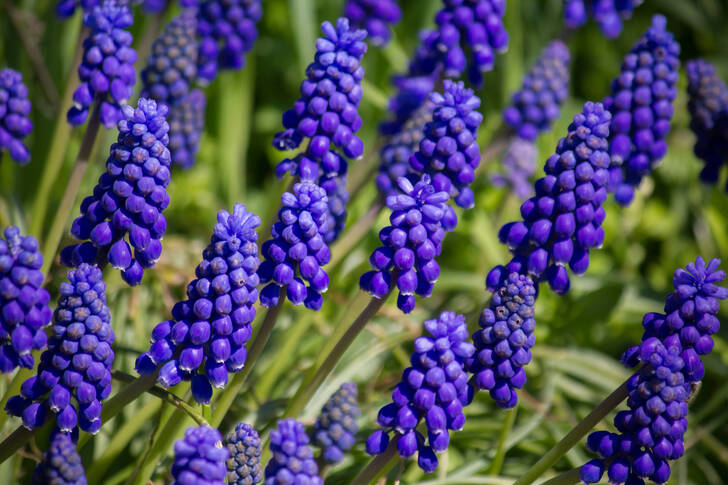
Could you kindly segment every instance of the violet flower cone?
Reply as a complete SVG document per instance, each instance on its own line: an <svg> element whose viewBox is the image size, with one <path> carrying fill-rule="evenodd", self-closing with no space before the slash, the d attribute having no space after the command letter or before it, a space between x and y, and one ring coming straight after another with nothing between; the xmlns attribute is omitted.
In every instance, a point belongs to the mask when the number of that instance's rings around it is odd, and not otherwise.
<svg viewBox="0 0 728 485"><path fill-rule="evenodd" d="M566 265L578 276L588 269L590 249L600 247L604 238L604 231L601 225L605 216L603 204L607 196L606 186L609 178L608 168L610 163L607 140L611 115L600 103L586 102L582 113L576 115L568 130L568 135L560 140L555 154L549 157L544 168L545 175L534 184L536 195L521 204L522 221L506 223L499 231L499 240L508 245L513 257L507 265L494 267L487 276L486 287L491 291L497 289L504 278L514 272L530 275L535 283L547 281L552 290L562 295L571 288Z"/></svg>
<svg viewBox="0 0 728 485"><path fill-rule="evenodd" d="M75 219L70 232L80 243L68 246L61 251L61 260L64 265L74 267L83 262L104 264L108 263L121 270L122 277L131 287L140 284L144 270L153 267L161 255L162 247L161 241L166 229L166 219L162 213L170 203L166 188L170 181L170 154L167 147L169 126L166 120L167 106L141 97L136 109L128 105L123 108L124 119L118 123L118 140L111 147L105 173L100 176L92 195L85 198L81 204L81 216Z"/></svg>
<svg viewBox="0 0 728 485"><path fill-rule="evenodd" d="M400 21L402 13L397 0L347 0L344 9L344 14L351 22L354 27L366 29L368 33L368 36L372 43L379 46L385 46L391 38L390 25L395 25Z"/></svg>
<svg viewBox="0 0 728 485"><path fill-rule="evenodd" d="M171 469L171 473L174 479L172 485L202 484L207 485L226 485L226 472L227 474L226 462L229 457L229 452L222 442L222 437L219 431L206 425L187 427L183 438L178 440L174 444L174 459Z"/></svg>
<svg viewBox="0 0 728 485"><path fill-rule="evenodd" d="M564 0L564 21L568 28L575 29L583 25L590 15L598 23L601 30L605 37L612 39L617 37L621 34L623 27L623 20L631 18L635 8L641 4L644 0Z"/></svg>
<svg viewBox="0 0 728 485"><path fill-rule="evenodd" d="M21 165L28 163L30 159L30 153L23 140L33 130L33 125L28 116L31 110L31 103L28 97L28 90L20 73L9 68L3 68L0 72L0 158L6 150L11 158Z"/></svg>
<svg viewBox="0 0 728 485"><path fill-rule="evenodd" d="M42 459L35 468L31 481L31 485L87 485L87 480L81 458L76 448L75 440L69 433L56 430L51 435L49 448L44 453Z"/></svg>
<svg viewBox="0 0 728 485"><path fill-rule="evenodd" d="M191 168L195 163L203 130L204 132L206 100L204 93L198 89L193 89L184 99L170 108L168 119L170 128L169 133L169 147L172 163L176 166L186 169Z"/></svg>
<svg viewBox="0 0 728 485"><path fill-rule="evenodd" d="M425 298L430 296L440 273L440 268L435 258L441 251L441 244L445 234L443 223L447 213L448 192L437 191L428 175L424 175L414 186L406 177L399 178L398 183L401 193L389 195L386 200L387 206L392 212L390 216L390 225L378 232L382 246L373 251L369 259L373 269L363 274L360 279L360 288L376 298L384 298L396 286L399 293L396 305L405 313L411 312L415 306L415 294Z"/></svg>
<svg viewBox="0 0 728 485"><path fill-rule="evenodd" d="M254 485L262 482L263 476L261 465L261 455L262 451L261 442L258 432L250 425L239 421L234 430L227 434L224 441L230 455L227 461L227 481L228 485Z"/></svg>
<svg viewBox="0 0 728 485"><path fill-rule="evenodd" d="M323 293L328 290L329 278L323 267L330 259L330 251L325 239L328 228L328 198L324 189L311 182L304 181L294 185L292 193L286 191L281 198L282 206L278 214L279 219L271 228L271 238L262 245L261 251L265 259L258 270L261 282L266 285L261 292L260 301L263 306L269 307L278 305L281 289L285 289L285 296L295 305L305 304L306 308L318 311L323 303Z"/></svg>
<svg viewBox="0 0 728 485"><path fill-rule="evenodd" d="M358 392L355 382L345 382L339 388L326 402L315 422L312 434L313 444L322 450L322 457L327 464L335 464L343 460L345 454L355 445L358 428L357 420L361 413L357 402Z"/></svg>
<svg viewBox="0 0 728 485"><path fill-rule="evenodd" d="M104 0L103 4L94 7L84 14L83 24L90 30L89 36L84 40L82 61L78 68L81 85L73 93L73 105L66 114L70 124L75 126L83 124L87 119L89 110L94 102L101 103L99 113L101 122L106 128L110 128L123 118L122 108L132 95L136 76L134 65L137 59L136 51L132 48L132 34L126 30L133 24L133 17L129 6L116 0Z"/></svg>
<svg viewBox="0 0 728 485"><path fill-rule="evenodd" d="M82 430L93 434L98 432L101 426L102 401L108 397L111 391L111 370L115 355L111 347L114 340L114 333L110 323L110 313L106 303L106 289L100 268L83 263L78 268L68 272L68 281L60 284L58 305L54 313L53 332L47 348L41 356L37 374L21 384L20 395L9 398L5 408L8 414L22 418L23 426L29 429L41 427L49 417L49 411L55 416L57 426L61 432L72 432L77 426Z"/></svg>
<svg viewBox="0 0 728 485"><path fill-rule="evenodd" d="M377 421L381 429L374 432L367 440L366 449L370 455L383 453L388 446L391 432L400 436L396 446L401 457L408 458L418 452L418 465L427 473L433 472L438 466L437 454L446 451L449 443L449 431L462 429L465 422L463 407L468 405L472 397L468 388L468 377L465 363L472 358L474 351L473 345L468 342L468 333L464 316L451 312L442 312L438 318L426 321L424 325L429 335L417 338L414 343L414 351L410 359L411 365L403 372L401 381L392 392L392 402L380 409ZM423 418L427 429L427 442L417 428Z"/></svg>
<svg viewBox="0 0 728 485"><path fill-rule="evenodd" d="M530 180L536 170L536 161L538 154L538 150L534 142L522 139L518 136L513 136L510 141L502 160L503 169L503 173L496 173L491 176L491 182L497 187L509 186L518 197L523 200L533 195L533 188Z"/></svg>
<svg viewBox="0 0 728 485"><path fill-rule="evenodd" d="M7 374L19 367L32 369L36 363L31 351L45 349L47 345L47 337L44 329L50 322L52 314L48 304L50 297L48 291L42 288L44 278L41 270L43 259L37 240L32 236L21 236L18 227L10 226L4 230L4 238L0 237L0 371Z"/></svg>
<svg viewBox="0 0 728 485"><path fill-rule="evenodd" d="M256 314L254 304L258 297L259 278L257 272L259 263L256 228L260 225L260 217L247 211L243 204L235 204L232 214L223 210L218 213L218 220L208 245L203 252L203 259L196 269L197 278L187 285L187 300L178 302L172 309L172 319L159 323L152 332L150 349L137 359L136 370L141 374L151 374L160 367L158 381L164 388L175 386L183 380L191 380L192 395L198 403L209 404L214 388L224 388L228 381L228 373L239 371L244 366L247 354L245 346L252 334L251 324Z"/></svg>
<svg viewBox="0 0 728 485"><path fill-rule="evenodd" d="M265 468L265 485L283 485L296 484L323 485L323 480L318 476L319 471L316 462L313 457L313 452L309 444L309 439L302 424L293 419L285 419L278 422L277 428L270 432L270 449L272 453L272 457Z"/></svg>
<svg viewBox="0 0 728 485"><path fill-rule="evenodd" d="M257 25L263 14L262 0L200 0L197 16L197 31L200 39L198 61L198 75L200 79L212 82L220 69L239 70L245 65L245 56L252 48L258 36Z"/></svg>
<svg viewBox="0 0 728 485"><path fill-rule="evenodd" d="M652 20L652 26L633 47L622 63L620 75L612 81L611 95L604 100L604 105L612 115L609 143L611 161L609 191L614 193L616 202L627 206L633 199L635 186L659 164L667 149L665 138L670 129L670 124L674 109L673 102L676 96L676 84L678 77L680 47L670 32L666 30L666 18L656 14Z"/></svg>

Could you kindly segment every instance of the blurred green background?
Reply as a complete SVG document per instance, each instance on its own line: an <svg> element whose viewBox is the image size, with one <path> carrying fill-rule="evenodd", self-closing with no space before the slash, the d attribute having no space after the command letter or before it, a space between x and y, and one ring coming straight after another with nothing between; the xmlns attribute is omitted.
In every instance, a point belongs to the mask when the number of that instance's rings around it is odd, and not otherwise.
<svg viewBox="0 0 728 485"><path fill-rule="evenodd" d="M452 434L450 448L434 476L424 476L414 462L397 464L388 474L389 481L436 484L509 483L545 452L629 374L617 362L623 350L640 339L642 314L661 310L674 270L699 256L728 258L728 200L722 185L707 187L697 180L702 163L693 156L685 94L686 78L681 75L667 157L651 178L644 181L631 207L624 209L608 201L604 248L593 251L588 274L572 280L573 290L562 298L543 288L537 304L537 346L512 429L485 392L467 409L466 429ZM344 0L265 0L259 38L243 72L224 72L209 87L205 130L197 163L190 171L174 170L163 257L138 288L127 288L114 270L105 272L117 341L117 368L133 373L133 359L145 348L152 326L169 317L169 309L184 293L219 211L241 201L267 221L274 215L280 194L289 181L277 182L272 169L284 157L270 145L283 111L294 103L322 21L338 17ZM485 120L479 139L484 149L501 123L501 110L542 48L554 37L565 38L572 52L570 98L554 128L539 139L540 160L545 160L584 101L604 98L626 52L650 24L652 14L663 13L682 48L682 62L700 56L714 63L725 78L728 73L728 0L645 0L616 40L605 39L593 21L571 35L564 35L560 0L509 0L505 21L510 35L510 50L498 58L480 93ZM362 446L380 406L385 404L409 357L412 340L422 332L422 322L445 309L465 313L472 330L489 296L482 287L488 269L506 260L506 249L496 241L499 225L517 217L519 202L508 190L491 187L487 173L497 169L499 160L490 160L475 184L476 208L460 215L461 224L448 238L439 261L443 271L431 300L419 301L415 312L403 317L391 301L354 344L301 417L310 424L327 397L346 379L359 383L362 411L360 442L350 456L330 473L326 483L346 483L368 460ZM33 161L23 168L5 159L0 169L0 214L25 229L33 222L33 201L51 146L57 116L69 107L58 104L68 81L80 24L80 14L64 22L54 17L52 0L0 0L0 64L22 71L31 93L35 128L28 141ZM341 256L341 263L330 269L331 286L320 314L286 306L260 362L221 428L224 434L241 418L265 427L274 421L335 327L352 321L359 275L368 268L367 256L377 243L376 233L387 218L382 214L372 230ZM706 360L706 378L691 408L686 456L674 465L670 484L728 484L728 343L725 324ZM440 0L401 0L404 17L387 49L370 48L364 59L366 82L361 110L365 156L355 164L378 164L377 124L385 118L391 75L403 71L421 28L430 27ZM100 483L124 483L145 454L160 414L158 401L144 395L81 450L87 470ZM34 448L0 466L0 482L24 483L40 450ZM72 129L60 174L48 197L52 204L61 199L84 129ZM89 193L100 173L116 130L103 131L80 194ZM133 30L137 47L159 31L160 19L137 13ZM349 207L349 225L366 212L377 196L370 180ZM550 474L580 465L589 458L582 444L565 456ZM65 271L54 264L48 288L54 295ZM161 484L166 479L170 456L156 464L155 480ZM33 57L48 73L50 83L43 83L31 61ZM36 237L43 240L54 211L50 210ZM114 436L132 429L127 443L116 443ZM16 419L4 423L5 433L16 427ZM2 377L3 392L10 378ZM599 427L612 427L607 419Z"/></svg>

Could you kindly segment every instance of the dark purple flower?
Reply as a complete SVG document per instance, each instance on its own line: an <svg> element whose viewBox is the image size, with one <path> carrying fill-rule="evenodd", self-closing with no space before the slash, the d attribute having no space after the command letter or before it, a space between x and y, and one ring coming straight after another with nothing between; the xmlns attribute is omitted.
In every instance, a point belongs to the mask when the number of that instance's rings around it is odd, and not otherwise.
<svg viewBox="0 0 728 485"><path fill-rule="evenodd" d="M373 44L383 46L387 44L391 37L390 24L395 25L401 20L401 11L396 0L347 0L344 10L344 15L349 18L354 27L367 29L369 39Z"/></svg>
<svg viewBox="0 0 728 485"><path fill-rule="evenodd" d="M81 458L76 448L76 444L70 433L55 430L51 436L49 448L44 453L42 459L35 468L31 481L31 485L87 485L87 480Z"/></svg>
<svg viewBox="0 0 728 485"><path fill-rule="evenodd" d="M60 18L64 19L72 16L75 12L76 8L81 8L84 13L89 12L101 4L102 0L59 0L56 5L56 15Z"/></svg>
<svg viewBox="0 0 728 485"><path fill-rule="evenodd" d="M315 446L321 448L323 458L327 464L336 464L344 458L344 454L354 446L358 429L357 420L361 414L357 403L358 393L355 382L346 382L333 394L325 404L316 420L312 433L312 440Z"/></svg>
<svg viewBox="0 0 728 485"><path fill-rule="evenodd" d="M513 95L510 106L504 110L504 120L523 139L532 141L536 139L539 133L548 130L560 114L560 108L568 96L570 75L569 71L570 55L568 48L563 42L557 40L550 43L542 52L539 58L524 78L522 88Z"/></svg>
<svg viewBox="0 0 728 485"><path fill-rule="evenodd" d="M567 136L559 141L556 152L547 160L544 169L546 175L534 184L536 194L521 205L522 221L506 223L499 231L499 240L508 245L513 257L507 265L494 267L486 278L486 286L491 291L495 291L506 276L512 273L529 274L536 283L547 281L554 292L562 294L569 290L570 283L566 265L577 275L583 274L589 266L589 249L601 247L605 233L601 225L605 216L603 204L607 196L606 186L609 178L608 168L610 163L607 140L611 115L600 103L586 102L582 113L575 116Z"/></svg>
<svg viewBox="0 0 728 485"><path fill-rule="evenodd" d="M530 179L535 172L536 168L536 161L538 154L538 149L533 141L525 140L517 136L513 136L510 141L502 160L503 169L505 173L497 173L491 176L492 183L496 186L509 186L520 199L525 199L533 194L533 188Z"/></svg>
<svg viewBox="0 0 728 485"><path fill-rule="evenodd" d="M283 485L296 484L323 485L323 481L318 475L319 471L316 462L313 457L313 452L309 444L309 439L302 424L293 419L286 419L278 422L277 428L270 433L270 449L272 453L272 457L265 468L265 485Z"/></svg>
<svg viewBox="0 0 728 485"><path fill-rule="evenodd" d="M222 436L218 430L205 425L188 427L185 432L184 438L177 440L174 445L174 461L171 468L171 473L174 478L172 485L202 484L207 485L225 485L227 472L226 463L229 457L229 452L222 442Z"/></svg>
<svg viewBox="0 0 728 485"><path fill-rule="evenodd" d="M330 252L325 240L328 229L328 200L325 190L311 182L305 181L294 185L292 193L286 191L281 198L282 207L277 215L279 219L271 228L271 238L262 245L262 253L265 258L258 271L262 283L267 284L260 293L260 303L269 308L278 304L281 291L285 289L286 297L295 305L304 304L307 308L318 311L324 302L322 294L328 290L329 277L322 267L330 261Z"/></svg>
<svg viewBox="0 0 728 485"><path fill-rule="evenodd" d="M121 270L122 278L133 287L141 282L144 269L153 267L161 254L162 248L161 240L166 230L166 219L162 213L170 203L166 188L170 181L170 154L167 147L169 126L166 120L167 106L141 97L136 109L128 105L123 107L124 119L118 123L118 140L111 147L105 173L101 175L92 195L85 198L81 204L81 215L72 224L71 233L80 243L68 246L61 251L61 262L70 267L78 266L82 262L103 264L107 262Z"/></svg>
<svg viewBox="0 0 728 485"><path fill-rule="evenodd" d="M615 38L619 36L622 30L622 20L631 18L634 9L641 4L644 0L564 0L564 19L567 27L574 29L586 23L588 16L592 16L599 25L604 35L608 38Z"/></svg>
<svg viewBox="0 0 728 485"><path fill-rule="evenodd" d="M632 200L635 187L657 166L667 150L665 138L670 129L670 123L673 113L673 102L676 96L676 84L678 77L680 47L666 27L666 18L656 14L652 20L652 26L633 47L622 63L620 75L612 81L611 95L604 100L604 105L612 115L609 143L611 161L609 191L614 192L616 202L627 206Z"/></svg>
<svg viewBox="0 0 728 485"><path fill-rule="evenodd" d="M29 429L40 427L45 423L49 411L54 414L58 428L63 432L72 432L77 426L82 430L92 434L98 432L101 426L102 401L111 393L111 370L114 359L114 353L111 347L114 340L114 333L110 323L110 314L106 302L106 289L100 268L85 263L68 273L68 281L60 284L58 305L54 313L53 332L48 344L48 348L41 356L37 374L21 384L20 395L9 398L5 408L8 414L22 418L23 426Z"/></svg>
<svg viewBox="0 0 728 485"><path fill-rule="evenodd" d="M228 485L254 485L263 481L263 476L261 465L261 456L262 450L261 443L258 432L250 425L239 421L234 430L225 436L225 444L231 457L227 460L227 481Z"/></svg>
<svg viewBox="0 0 728 485"><path fill-rule="evenodd" d="M101 122L105 127L110 128L123 118L122 108L132 95L136 76L134 65L137 59L136 51L132 48L132 34L126 30L133 24L133 17L130 8L124 3L113 0L104 0L103 4L84 13L83 23L91 31L83 43L84 53L78 69L81 84L73 93L73 106L67 111L68 122L75 126L83 124L87 119L89 109L95 101L101 103L99 113Z"/></svg>
<svg viewBox="0 0 728 485"><path fill-rule="evenodd" d="M173 319L159 323L152 332L150 349L137 359L136 368L140 374L151 374L161 366L158 381L164 388L176 385L183 380L191 380L193 397L200 403L209 403L214 388L224 388L228 381L228 372L238 372L244 366L247 354L245 347L252 333L251 325L256 313L254 304L258 297L259 278L257 274L259 263L256 228L260 225L260 217L247 211L244 205L236 203L232 214L223 210L218 213L218 220L209 244L203 252L203 259L196 269L197 278L187 285L187 300L178 302L172 309Z"/></svg>
<svg viewBox="0 0 728 485"><path fill-rule="evenodd" d="M28 90L23 82L22 75L18 72L8 68L3 68L0 72L0 158L6 150L12 159L22 165L26 164L30 159L30 152L22 140L33 130L33 125L28 116L31 110L31 104L28 98Z"/></svg>
<svg viewBox="0 0 728 485"><path fill-rule="evenodd" d="M199 148L200 139L205 126L205 117L206 99L204 93L198 89L193 89L182 101L172 106L168 115L169 129L169 147L172 163L176 166L186 169L190 168L194 165Z"/></svg>
<svg viewBox="0 0 728 485"><path fill-rule="evenodd" d="M461 430L465 422L463 407L468 405L472 397L468 387L468 377L465 366L467 361L473 357L474 347L468 340L468 333L464 316L450 312L442 312L438 319L427 320L424 325L430 336L419 337L414 343L414 351L410 359L411 365L403 372L401 380L392 393L392 402L380 409L377 421L382 430L375 431L367 440L366 449L370 455L383 453L386 449L393 431L398 437L397 448L400 456L408 458L418 451L418 465L427 473L433 472L438 464L436 454L447 450L449 442L449 430ZM423 418L427 429L427 443L417 428Z"/></svg>
<svg viewBox="0 0 728 485"><path fill-rule="evenodd" d="M48 292L42 287L44 279L41 269L44 260L37 241L33 236L21 236L18 227L10 226L4 230L5 239L0 237L0 372L9 373L19 367L32 369L36 363L31 351L45 349L47 345L47 337L44 329L50 322L52 314L48 304L50 297Z"/></svg>

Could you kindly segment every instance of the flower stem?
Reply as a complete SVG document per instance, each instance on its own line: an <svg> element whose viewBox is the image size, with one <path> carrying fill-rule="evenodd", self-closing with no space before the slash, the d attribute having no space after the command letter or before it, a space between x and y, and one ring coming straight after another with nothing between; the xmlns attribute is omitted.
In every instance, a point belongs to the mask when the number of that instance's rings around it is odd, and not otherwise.
<svg viewBox="0 0 728 485"><path fill-rule="evenodd" d="M367 485L371 483L385 471L387 465L396 458L397 446L397 441L400 439L398 434L394 439L390 440L388 447L383 453L379 454L372 460L367 465L354 479L350 485Z"/></svg>
<svg viewBox="0 0 728 485"><path fill-rule="evenodd" d="M575 468L559 475L547 481L542 483L541 485L575 485L580 483L580 468Z"/></svg>
<svg viewBox="0 0 728 485"><path fill-rule="evenodd" d="M333 268L358 244L370 229L384 207L384 203L380 200L373 203L369 210L361 217L331 246L331 259L328 265L329 268Z"/></svg>
<svg viewBox="0 0 728 485"><path fill-rule="evenodd" d="M506 442L509 434L513 426L517 412L517 406L507 411L499 437L498 448L489 468L488 473L495 476L499 475L502 468L507 450Z"/></svg>
<svg viewBox="0 0 728 485"><path fill-rule="evenodd" d="M597 424L610 412L620 404L623 400L627 398L627 382L625 382L600 403L595 409L581 421L560 441L545 454L518 479L513 485L530 485L556 462L588 433ZM576 483L574 482L553 482L556 483Z"/></svg>
<svg viewBox="0 0 728 485"><path fill-rule="evenodd" d="M94 104L94 108L85 133L82 142L76 161L65 191L53 219L48 235L43 244L43 254L44 260L42 271L46 275L54 259L63 234L64 229L74 205L76 198L90 159L100 126L100 119L99 114L101 102L97 99Z"/></svg>

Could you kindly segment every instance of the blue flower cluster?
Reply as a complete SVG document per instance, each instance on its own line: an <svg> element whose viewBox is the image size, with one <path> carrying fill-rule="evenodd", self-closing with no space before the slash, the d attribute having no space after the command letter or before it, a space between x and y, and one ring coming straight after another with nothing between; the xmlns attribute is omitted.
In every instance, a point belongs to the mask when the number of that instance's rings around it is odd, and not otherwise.
<svg viewBox="0 0 728 485"><path fill-rule="evenodd" d="M435 49L432 37L436 37L436 32L424 31L420 35L422 45L418 46L415 56L410 63L408 72L403 75L394 76L392 82L397 91L389 100L388 111L393 115L393 119L380 123L380 132L387 136L396 136L411 119L424 114L424 106L430 94L435 88L435 84L442 70L442 66L430 49Z"/></svg>
<svg viewBox="0 0 728 485"><path fill-rule="evenodd" d="M277 429L270 432L270 449L273 455L265 468L265 485L281 485L296 484L323 485L323 481L318 475L319 471L316 462L313 457L313 452L309 444L309 439L302 424L293 419L286 419L278 422Z"/></svg>
<svg viewBox="0 0 728 485"><path fill-rule="evenodd" d="M706 61L699 59L687 63L686 68L688 79L688 108L691 116L690 127L696 137L694 153L706 163L699 176L704 182L714 184L718 181L720 170L724 163L728 162L728 88L718 75L714 66Z"/></svg>
<svg viewBox="0 0 728 485"><path fill-rule="evenodd" d="M347 177L345 173L337 176L324 176L320 178L319 183L327 195L327 231L325 232L324 239L327 244L334 242L345 228L347 217L346 205L349 199L349 195L347 189Z"/></svg>
<svg viewBox="0 0 728 485"><path fill-rule="evenodd" d="M263 243L261 252L265 258L259 269L260 282L268 285L261 290L260 301L265 307L276 306L284 288L287 298L295 305L304 304L307 308L318 311L324 302L322 294L328 290L329 277L322 267L330 261L330 251L324 238L328 230L328 200L324 189L311 182L304 181L294 185L293 193L287 192L281 197L282 206L278 214L279 219L271 228L272 239Z"/></svg>
<svg viewBox="0 0 728 485"><path fill-rule="evenodd" d="M56 430L51 437L49 447L44 453L42 459L35 468L31 481L31 485L87 485L85 473L81 459L71 434L66 432L60 432Z"/></svg>
<svg viewBox="0 0 728 485"><path fill-rule="evenodd" d="M130 9L125 3L114 0L104 0L102 5L94 7L84 14L83 23L91 31L83 43L84 51L82 61L78 68L81 83L73 95L73 105L67 113L68 122L74 126L83 124L87 119L89 109L95 101L101 103L99 109L100 122L109 129L123 118L122 107L132 95L136 76L134 65L137 59L136 51L132 48L132 34L126 30L133 24L133 17Z"/></svg>
<svg viewBox="0 0 728 485"><path fill-rule="evenodd" d="M174 479L171 485L186 485L190 484L211 485L225 485L227 472L226 463L229 457L228 449L222 443L222 436L218 430L205 425L197 427L193 426L186 429L184 437L174 443L174 461L171 468L171 473Z"/></svg>
<svg viewBox="0 0 728 485"><path fill-rule="evenodd" d="M44 329L50 322L52 314L48 305L50 294L42 287L44 279L41 269L43 262L43 257L39 250L38 241L32 236L21 236L18 227L10 226L4 230L5 240L0 236L0 373L10 373L18 367L33 369L35 362L32 351L45 349L47 345L47 337Z"/></svg>
<svg viewBox="0 0 728 485"><path fill-rule="evenodd" d="M354 445L356 440L355 436L358 430L357 420L361 414L357 403L358 393L355 382L346 382L333 394L325 404L316 420L312 433L312 440L315 445L322 449L322 456L327 464L336 464L344 458L344 453L350 450Z"/></svg>
<svg viewBox="0 0 728 485"><path fill-rule="evenodd" d="M476 110L480 105L480 99L474 95L472 90L465 88L464 83L445 80L443 84L443 94L433 92L430 96L430 101L433 105L432 120L425 125L423 137L419 145L419 149L410 159L410 164L415 173L426 173L432 177L432 184L438 192L443 191L449 194L457 205L464 208L472 208L474 204L474 195L469 186L475 178L474 172L480 161L480 151L477 141L477 130L484 117Z"/></svg>
<svg viewBox="0 0 728 485"><path fill-rule="evenodd" d="M496 187L509 186L520 199L525 199L533 194L533 189L530 180L536 169L536 162L538 155L538 149L533 141L525 140L518 136L514 136L510 140L503 156L502 162L504 173L494 173L491 177L491 181Z"/></svg>
<svg viewBox="0 0 728 485"><path fill-rule="evenodd" d="M556 40L550 43L542 52L539 58L524 78L522 88L512 96L511 105L505 109L503 114L505 122L522 138L526 140L535 140L540 132L547 131L559 116L561 106L568 96L570 76L569 70L570 56L568 47L562 41Z"/></svg>
<svg viewBox="0 0 728 485"><path fill-rule="evenodd" d="M443 223L447 210L448 193L436 190L427 174L414 185L404 176L398 180L400 193L387 196L386 205L392 212L390 216L390 225L380 230L379 237L382 245L373 252L368 260L374 269L363 274L360 279L360 288L378 298L385 298L395 285L399 291L397 306L405 313L411 312L415 306L414 293L426 299L430 296L440 273L440 268L435 258L441 251L441 244L445 234Z"/></svg>
<svg viewBox="0 0 728 485"><path fill-rule="evenodd" d="M152 332L150 349L137 359L136 368L140 374L151 374L161 366L158 380L163 387L175 386L183 380L191 380L192 393L197 402L209 404L214 387L223 389L228 381L228 372L238 372L244 365L247 356L245 346L251 336L251 325L256 313L254 304L258 297L259 278L257 272L259 263L256 228L260 225L260 217L247 211L243 204L235 204L232 214L223 210L218 213L218 220L209 244L202 253L203 259L196 269L197 278L188 284L186 300L177 303L172 310L173 319L159 323Z"/></svg>
<svg viewBox="0 0 728 485"><path fill-rule="evenodd" d="M588 16L592 16L599 25L604 35L608 38L615 38L619 36L622 31L623 25L622 19L628 19L633 15L633 10L643 2L643 0L564 0L564 19L567 26L572 29L576 29L586 23Z"/></svg>
<svg viewBox="0 0 728 485"><path fill-rule="evenodd" d="M197 29L200 42L198 60L198 75L201 80L214 81L219 69L226 69L239 70L244 66L245 56L252 48L258 36L257 24L263 15L262 0L205 0L200 2L197 17Z"/></svg>
<svg viewBox="0 0 728 485"><path fill-rule="evenodd" d="M72 16L75 12L76 8L80 8L85 13L90 11L95 7L101 4L103 0L59 0L56 4L56 14L59 18L64 19ZM126 3L133 4L141 4L142 8L145 13L157 13L161 12L170 0L121 0ZM196 2L199 0L180 0L181 6L191 6L186 4L190 2Z"/></svg>
<svg viewBox="0 0 728 485"><path fill-rule="evenodd" d="M368 33L369 38L374 45L385 46L391 38L390 24L395 25L400 21L402 13L396 0L347 0L344 9L344 14L351 22L355 27L366 29Z"/></svg>
<svg viewBox="0 0 728 485"><path fill-rule="evenodd" d="M71 432L78 426L82 430L92 434L98 432L101 426L102 401L111 393L111 369L114 359L114 352L111 347L114 340L114 333L110 324L110 314L106 302L106 287L102 279L102 272L98 267L82 264L76 269L68 272L68 281L60 284L58 306L54 313L53 334L49 341L48 349L42 354L36 375L26 380L21 386L20 395L11 397L5 407L8 414L22 418L23 425L30 430L41 426L46 422L48 410L55 414L58 428L63 432Z"/></svg>
<svg viewBox="0 0 728 485"><path fill-rule="evenodd" d="M262 450L261 443L258 432L251 425L241 422L236 425L235 429L226 435L224 440L230 456L227 462L227 481L228 485L254 485L263 481L263 477L261 466L261 456Z"/></svg>
<svg viewBox="0 0 728 485"><path fill-rule="evenodd" d="M70 267L75 267L83 262L104 264L108 261L114 267L121 270L122 278L131 286L141 283L144 269L153 267L163 251L161 241L166 229L166 219L162 213L170 203L166 188L170 181L170 153L167 147L169 126L166 120L167 106L141 97L136 109L128 105L123 107L124 119L118 123L118 141L112 145L106 165L106 172L100 176L92 195L85 198L81 204L81 215L72 224L71 233L80 243L68 246L61 251L61 262Z"/></svg>
<svg viewBox="0 0 728 485"><path fill-rule="evenodd" d="M169 129L169 148L173 164L184 169L191 168L195 163L201 137L205 123L206 96L200 89L193 89L181 102L172 106L168 115Z"/></svg>
<svg viewBox="0 0 728 485"><path fill-rule="evenodd" d="M468 340L468 334L464 316L450 312L443 312L438 319L427 320L424 325L430 336L419 337L414 343L414 351L410 360L412 365L403 372L402 379L391 395L393 402L380 409L377 422L385 430L376 430L368 439L366 445L367 453L372 455L383 453L389 444L389 433L393 431L397 434L397 448L400 456L408 458L418 451L418 465L427 473L433 472L439 463L435 454L446 451L449 443L449 430L460 430L465 422L463 407L469 404L472 397L469 391L466 362L473 357L474 347ZM424 438L416 428L423 418L425 422L428 435L426 445Z"/></svg>
<svg viewBox="0 0 728 485"><path fill-rule="evenodd" d="M481 328L471 336L475 345L475 354L468 366L470 372L474 374L471 384L476 389L487 390L500 408L513 408L518 402L517 392L526 382L525 366L531 361L530 349L535 343L534 330L535 326L534 309L536 290L530 276L511 273L500 284L493 294L489 307L484 309L480 317L479 324Z"/></svg>
<svg viewBox="0 0 728 485"><path fill-rule="evenodd" d="M514 258L505 266L497 266L491 270L486 279L486 286L491 291L495 291L506 276L514 272L531 275L536 283L547 281L554 292L561 294L565 293L571 288L566 265L577 275L583 274L589 266L589 249L600 247L604 238L604 231L601 225L605 216L603 204L607 196L606 186L609 178L609 160L607 140L611 116L601 103L586 102L582 113L576 115L568 129L568 135L560 140L555 154L548 159L544 167L545 175L535 183L536 195L521 204L522 221L506 223L499 232L499 240L508 246Z"/></svg>
<svg viewBox="0 0 728 485"><path fill-rule="evenodd" d="M673 102L676 96L676 84L678 77L680 47L666 27L666 18L656 14L652 20L652 26L633 47L622 63L620 75L612 81L611 96L604 100L604 105L612 115L610 130L609 149L611 161L609 191L615 193L615 200L622 205L628 205L634 197L634 187L659 164L667 149L665 138L670 129L670 123L673 113Z"/></svg>
<svg viewBox="0 0 728 485"><path fill-rule="evenodd" d="M0 72L0 158L6 150L12 159L21 164L27 163L30 159L30 152L23 142L23 138L29 135L34 126L28 117L31 110L31 103L28 98L28 90L23 81L22 75L18 72L9 68L3 68Z"/></svg>

